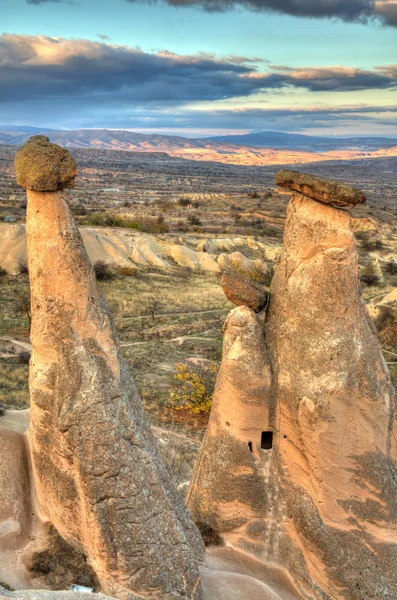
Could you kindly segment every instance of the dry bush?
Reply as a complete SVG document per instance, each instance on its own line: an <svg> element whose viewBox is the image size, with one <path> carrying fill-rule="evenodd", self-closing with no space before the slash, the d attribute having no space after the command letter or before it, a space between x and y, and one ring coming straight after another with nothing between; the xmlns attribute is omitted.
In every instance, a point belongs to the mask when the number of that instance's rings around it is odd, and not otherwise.
<svg viewBox="0 0 397 600"><path fill-rule="evenodd" d="M385 263L384 268L384 272L390 275L396 275L397 273L397 262L393 261L389 261Z"/></svg>
<svg viewBox="0 0 397 600"><path fill-rule="evenodd" d="M18 362L21 364L29 365L31 355L30 352L26 351L22 351L18 353Z"/></svg>
<svg viewBox="0 0 397 600"><path fill-rule="evenodd" d="M117 267L117 272L120 276L124 276L129 277L136 275L137 271L137 269L133 267L128 266L124 265L126 266L121 266Z"/></svg>
<svg viewBox="0 0 397 600"><path fill-rule="evenodd" d="M208 525L197 521L196 525L200 532L206 547L213 546L223 546L224 542L220 535L213 529Z"/></svg>
<svg viewBox="0 0 397 600"><path fill-rule="evenodd" d="M378 238L372 238L367 235L369 234L365 235L361 238L361 248L366 251L370 251L379 250L383 248L384 246L383 241Z"/></svg>
<svg viewBox="0 0 397 600"><path fill-rule="evenodd" d="M29 274L28 266L26 262L21 260L21 261L18 262L18 270L20 274L27 275Z"/></svg>
<svg viewBox="0 0 397 600"><path fill-rule="evenodd" d="M34 578L41 578L49 588L55 590L62 590L69 589L72 584L80 585L93 588L98 591L99 585L95 572L87 562L86 556L81 552L70 545L61 537L53 526L50 526L49 533L49 546L44 550L33 553L28 569Z"/></svg>
<svg viewBox="0 0 397 600"><path fill-rule="evenodd" d="M378 286L380 282L379 276L376 271L375 267L373 263L368 263L363 269L360 275L360 279L365 285L370 286Z"/></svg>
<svg viewBox="0 0 397 600"><path fill-rule="evenodd" d="M94 269L95 275L97 280L103 281L107 281L111 280L115 278L115 275L111 267L104 261L97 261L94 265Z"/></svg>

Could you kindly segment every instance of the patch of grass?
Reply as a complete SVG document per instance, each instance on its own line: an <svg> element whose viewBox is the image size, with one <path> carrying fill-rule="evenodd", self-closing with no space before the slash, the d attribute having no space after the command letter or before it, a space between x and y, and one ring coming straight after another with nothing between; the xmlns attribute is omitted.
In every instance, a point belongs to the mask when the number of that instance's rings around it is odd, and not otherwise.
<svg viewBox="0 0 397 600"><path fill-rule="evenodd" d="M82 220L80 223L85 226L112 227L128 228L147 233L168 233L168 226L164 219L160 219L148 217L138 217L135 219L128 219L112 213L93 213Z"/></svg>
<svg viewBox="0 0 397 600"><path fill-rule="evenodd" d="M0 360L0 400L7 408L22 409L29 407L28 371L28 364L19 364L16 362Z"/></svg>

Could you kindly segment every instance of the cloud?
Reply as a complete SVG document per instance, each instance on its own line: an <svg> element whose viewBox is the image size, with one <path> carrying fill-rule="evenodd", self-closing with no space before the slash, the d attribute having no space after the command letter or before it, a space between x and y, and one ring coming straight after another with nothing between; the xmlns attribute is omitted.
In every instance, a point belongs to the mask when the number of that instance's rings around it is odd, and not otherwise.
<svg viewBox="0 0 397 600"><path fill-rule="evenodd" d="M271 12L304 18L322 19L326 18L340 20L346 22L356 22L364 24L375 22L385 26L397 27L397 0L126 0L131 3L164 4L177 8L186 7L198 8L210 13L223 12L239 9L243 9L258 12ZM28 4L37 5L50 2L70 2L70 0L26 0Z"/></svg>
<svg viewBox="0 0 397 600"><path fill-rule="evenodd" d="M350 67L324 67L290 68L286 66L274 66L239 56L220 57L210 54L180 55L163 50L156 53L148 53L136 48L78 39L69 39L38 36L3 34L0 38L0 76L1 102L41 98L66 99L77 98L81 101L127 103L142 105L149 103L179 105L200 101L211 101L236 97L246 97L261 91L300 88L316 92L325 91L348 91L391 88L397 84L397 66L377 67L371 71Z"/></svg>
<svg viewBox="0 0 397 600"><path fill-rule="evenodd" d="M95 35L102 41L111 41L112 39L112 38L104 34L98 33Z"/></svg>
<svg viewBox="0 0 397 600"><path fill-rule="evenodd" d="M237 127L246 121L246 128L263 119L264 125L271 127L274 119L278 119L277 123L292 123L289 129L299 126L299 120L331 119L332 111L324 108L323 113L262 111L244 109L239 111L216 110L212 103L238 97L248 106L252 95L262 92L262 99L266 101L266 92L278 91L288 93L296 89L317 93L325 91L351 91L392 89L397 79L397 66L382 66L367 70L339 66L295 68L281 65L273 65L260 59L240 56L219 57L209 54L180 55L163 50L156 53L149 53L137 48L87 40L4 34L0 38L0 112L3 122L13 120L59 126L111 126L122 127L147 126L160 127L162 123L170 123L177 127L191 127L208 122L213 127ZM203 100L210 107L204 111L197 108Z"/></svg>
<svg viewBox="0 0 397 600"><path fill-rule="evenodd" d="M384 25L397 26L397 0L263 0L127 0L131 2L161 3L165 2L169 5L175 7L197 7L209 12L222 12L240 8L260 12L274 12L280 14L285 14L297 17L312 18L323 18L336 19L346 22L355 22L366 23L375 20Z"/></svg>

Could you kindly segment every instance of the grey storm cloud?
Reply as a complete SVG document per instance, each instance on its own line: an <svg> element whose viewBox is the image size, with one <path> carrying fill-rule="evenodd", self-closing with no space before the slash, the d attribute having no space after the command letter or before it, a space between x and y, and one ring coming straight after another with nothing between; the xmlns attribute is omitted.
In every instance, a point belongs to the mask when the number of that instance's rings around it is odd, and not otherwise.
<svg viewBox="0 0 397 600"><path fill-rule="evenodd" d="M338 19L347 22L356 22L367 23L374 19L385 25L397 26L397 3L393 0L127 0L131 2L164 3L174 7L197 7L209 12L222 12L240 8L261 12L273 12L297 17Z"/></svg>
<svg viewBox="0 0 397 600"><path fill-rule="evenodd" d="M209 101L239 97L247 97L261 91L301 88L315 92L328 91L349 91L392 88L396 86L397 76L397 65L378 67L368 70L337 66L323 67L291 68L284 66L274 66L263 61L236 56L220 58L210 54L179 55L165 51L149 53L136 48L86 40L7 34L0 35L0 103L45 98L68 102L75 97L80 102L104 103L114 102L114 106L133 103L137 106L150 104L165 105L182 105L197 101Z"/></svg>
<svg viewBox="0 0 397 600"><path fill-rule="evenodd" d="M325 18L341 20L347 22L357 22L366 24L374 20L383 25L397 27L397 0L126 0L132 3L165 4L178 8L183 7L195 7L211 13L228 11L238 9L244 9L259 12L271 12L306 18ZM68 1L70 0L25 0L29 4L38 5L42 3Z"/></svg>

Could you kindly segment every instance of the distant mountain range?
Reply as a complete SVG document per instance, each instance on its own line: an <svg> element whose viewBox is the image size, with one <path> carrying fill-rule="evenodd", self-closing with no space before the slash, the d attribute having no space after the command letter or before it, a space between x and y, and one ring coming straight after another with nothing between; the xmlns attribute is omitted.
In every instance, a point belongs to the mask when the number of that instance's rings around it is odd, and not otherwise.
<svg viewBox="0 0 397 600"><path fill-rule="evenodd" d="M13 145L21 145L32 135L42 133L47 135L51 141L68 148L89 148L143 152L165 152L171 156L193 160L201 160L243 165L300 164L317 161L332 160L348 160L387 156L397 156L397 139L373 137L353 138L326 138L278 132L265 132L242 135L220 136L203 139L191 139L179 136L144 134L121 130L92 129L72 130L44 130L39 128L19 126L0 126L0 144Z"/></svg>
<svg viewBox="0 0 397 600"><path fill-rule="evenodd" d="M232 135L211 137L210 140L220 143L225 143L251 147L264 148L269 147L279 149L296 149L309 151L320 152L343 149L352 150L365 150L372 151L397 145L397 139L377 137L334 138L319 137L297 134L292 134L280 132L266 131L265 132L253 133L242 135Z"/></svg>

